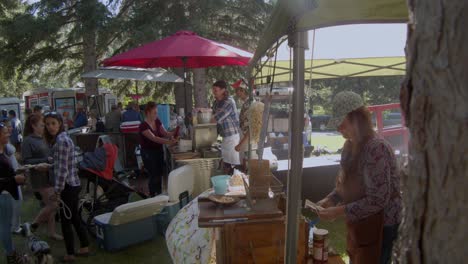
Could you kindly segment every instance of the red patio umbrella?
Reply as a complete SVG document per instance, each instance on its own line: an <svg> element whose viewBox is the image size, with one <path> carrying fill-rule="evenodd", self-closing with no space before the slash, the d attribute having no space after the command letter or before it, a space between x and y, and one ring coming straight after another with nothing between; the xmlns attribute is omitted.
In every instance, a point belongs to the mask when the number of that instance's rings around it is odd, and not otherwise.
<svg viewBox="0 0 468 264"><path fill-rule="evenodd" d="M186 68L200 68L220 66L235 65L243 66L247 65L253 54L237 48L211 40L199 36L195 33L190 31L178 31L175 34L160 40L149 43L114 56L103 61L103 66L126 66L144 68L169 67L184 67L184 88L186 81ZM187 108L187 102L184 107Z"/></svg>

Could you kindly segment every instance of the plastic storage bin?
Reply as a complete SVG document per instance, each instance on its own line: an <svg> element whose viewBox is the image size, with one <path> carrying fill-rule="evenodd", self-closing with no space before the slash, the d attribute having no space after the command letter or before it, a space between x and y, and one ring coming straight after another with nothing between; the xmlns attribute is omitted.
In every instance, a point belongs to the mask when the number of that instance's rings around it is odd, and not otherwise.
<svg viewBox="0 0 468 264"><path fill-rule="evenodd" d="M168 196L161 195L156 197L122 205L114 209L113 212L96 216L94 219L96 225L97 243L99 247L109 251L116 251L132 245L153 239L158 230L154 220L154 215L159 214L166 205L169 199Z"/></svg>

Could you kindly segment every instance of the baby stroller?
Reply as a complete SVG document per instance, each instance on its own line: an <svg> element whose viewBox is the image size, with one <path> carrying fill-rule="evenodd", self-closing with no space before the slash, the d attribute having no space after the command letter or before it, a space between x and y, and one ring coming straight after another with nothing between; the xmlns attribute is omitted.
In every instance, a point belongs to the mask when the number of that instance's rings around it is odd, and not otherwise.
<svg viewBox="0 0 468 264"><path fill-rule="evenodd" d="M131 171L124 171L118 158L118 148L113 143L108 135L99 136L95 152L85 154L81 163L80 161L80 169L79 174L81 178L86 180L86 183L82 185L83 187L80 197L80 201L79 212L82 220L91 235L95 236L96 230L93 218L98 215L112 211L120 205L128 203L130 194L136 193L143 198L148 198L145 194L137 191L129 185L128 179L131 175Z"/></svg>

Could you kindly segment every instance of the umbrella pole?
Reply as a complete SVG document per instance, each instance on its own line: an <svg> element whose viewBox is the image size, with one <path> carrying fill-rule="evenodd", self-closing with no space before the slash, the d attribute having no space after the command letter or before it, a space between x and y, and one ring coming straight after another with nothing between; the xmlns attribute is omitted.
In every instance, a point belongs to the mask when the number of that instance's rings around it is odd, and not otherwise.
<svg viewBox="0 0 468 264"><path fill-rule="evenodd" d="M187 115L188 111L187 95L186 88L186 75L187 75L186 71L186 67L187 57L183 57L182 59L183 63L183 75L184 81L183 85L184 95L184 103L185 113L183 114Z"/></svg>
<svg viewBox="0 0 468 264"><path fill-rule="evenodd" d="M285 258L285 263L292 264L297 262L298 232L298 224L301 211L300 209L302 204L301 198L303 155L302 133L304 128L304 123L303 119L304 113L304 69L305 49L307 49L307 40L308 38L307 31L296 31L289 36L290 40L290 44L293 48L293 102L291 122L290 144L291 148L290 153L291 157L291 170L289 171L287 189L287 222Z"/></svg>

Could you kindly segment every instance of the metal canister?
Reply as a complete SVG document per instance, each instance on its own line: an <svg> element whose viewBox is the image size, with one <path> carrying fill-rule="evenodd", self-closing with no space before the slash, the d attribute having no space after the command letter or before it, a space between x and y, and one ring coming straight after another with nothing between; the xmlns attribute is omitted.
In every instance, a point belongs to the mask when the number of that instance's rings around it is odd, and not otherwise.
<svg viewBox="0 0 468 264"><path fill-rule="evenodd" d="M322 229L315 229L313 235L313 263L316 264L324 264L328 263L328 230Z"/></svg>

